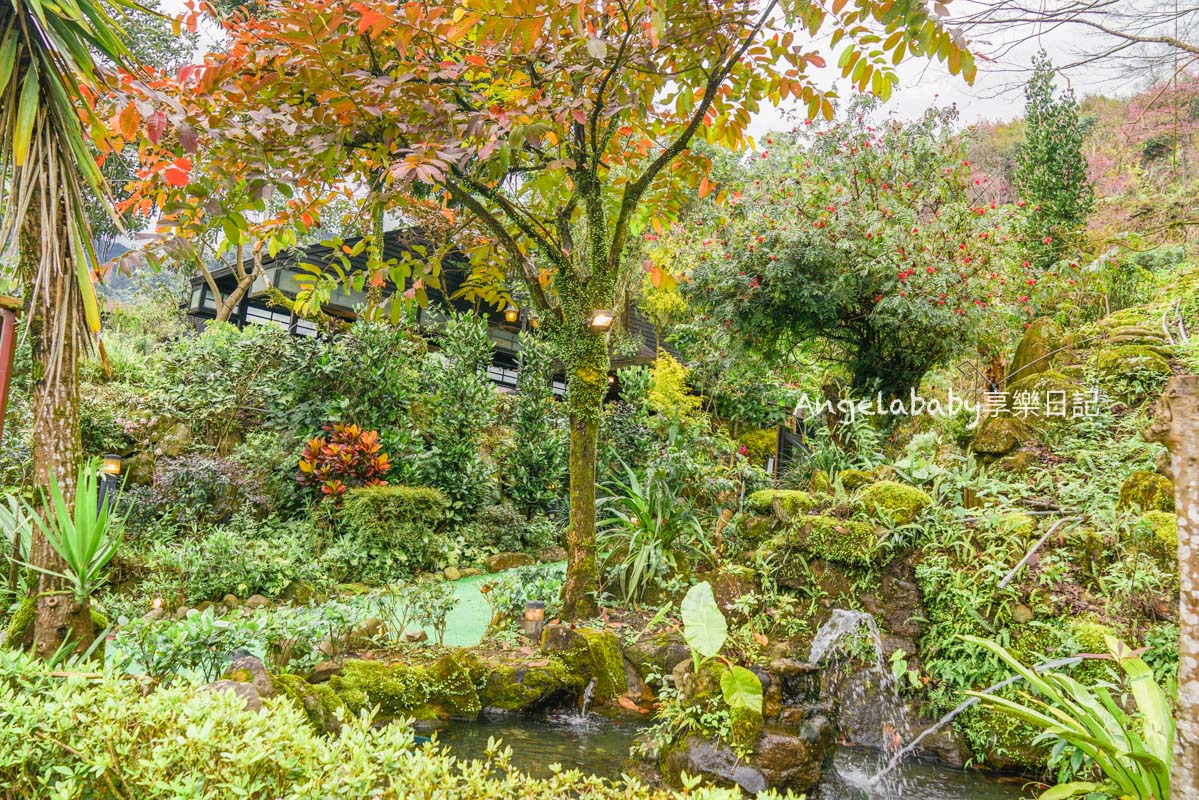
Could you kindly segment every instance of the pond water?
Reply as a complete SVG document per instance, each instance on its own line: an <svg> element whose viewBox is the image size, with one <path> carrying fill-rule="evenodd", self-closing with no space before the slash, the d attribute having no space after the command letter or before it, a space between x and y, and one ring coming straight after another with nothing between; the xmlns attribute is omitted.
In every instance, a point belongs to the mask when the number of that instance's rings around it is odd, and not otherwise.
<svg viewBox="0 0 1199 800"><path fill-rule="evenodd" d="M511 748L513 764L528 773L542 778L551 774L550 765L556 763L608 778L619 779L628 757L628 749L647 721L641 718L613 717L590 714L584 718L572 712L542 717L509 715L485 717L475 721L450 721L437 728L437 737L454 755L466 759L484 758L489 737L495 737ZM911 759L874 787L869 781L885 761L882 754L869 750L840 747L819 794L820 800L1018 800L1036 795L1022 790L1021 782L1003 782L982 773L951 770Z"/></svg>

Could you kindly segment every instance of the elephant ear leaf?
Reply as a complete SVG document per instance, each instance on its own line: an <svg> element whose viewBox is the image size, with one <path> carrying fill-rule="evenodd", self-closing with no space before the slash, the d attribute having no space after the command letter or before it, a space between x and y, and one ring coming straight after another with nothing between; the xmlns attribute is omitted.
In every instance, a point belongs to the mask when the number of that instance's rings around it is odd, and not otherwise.
<svg viewBox="0 0 1199 800"><path fill-rule="evenodd" d="M741 666L734 666L721 676L721 688L723 697L727 705L731 708L741 708L760 713L762 712L763 698L763 687L757 675L751 671Z"/></svg>
<svg viewBox="0 0 1199 800"><path fill-rule="evenodd" d="M684 638L694 653L705 659L716 655L722 647L727 637L727 626L726 621L715 600L710 583L702 582L690 588L681 605L681 612L684 628Z"/></svg>

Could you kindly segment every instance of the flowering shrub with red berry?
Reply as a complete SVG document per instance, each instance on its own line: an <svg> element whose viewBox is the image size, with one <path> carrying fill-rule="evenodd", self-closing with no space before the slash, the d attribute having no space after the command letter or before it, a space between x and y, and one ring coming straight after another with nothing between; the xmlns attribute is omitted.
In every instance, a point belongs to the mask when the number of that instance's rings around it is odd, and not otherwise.
<svg viewBox="0 0 1199 800"><path fill-rule="evenodd" d="M1022 265L1019 253L1024 208L986 201L986 176L976 173L966 157L953 109L933 109L916 121L877 120L868 100L851 105L844 120L766 138L765 157L724 167L725 204L703 203L669 235L683 240L683 260L690 268L683 283L692 305L759 353L793 353L796 346L817 346L846 363L857 391L900 395L917 385L926 372L973 349L1000 353L1034 306L1050 278Z"/></svg>
<svg viewBox="0 0 1199 800"><path fill-rule="evenodd" d="M337 498L353 487L386 485L385 477L391 467L390 456L382 450L378 432L365 430L355 424L340 423L325 426L326 435L314 437L307 442L302 452L296 481L303 486L318 487L322 495Z"/></svg>

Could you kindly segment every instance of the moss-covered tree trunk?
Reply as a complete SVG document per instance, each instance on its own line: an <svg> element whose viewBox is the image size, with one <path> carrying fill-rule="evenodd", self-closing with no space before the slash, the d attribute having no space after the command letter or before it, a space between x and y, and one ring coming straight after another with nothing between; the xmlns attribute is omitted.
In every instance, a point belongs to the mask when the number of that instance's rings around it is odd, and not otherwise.
<svg viewBox="0 0 1199 800"><path fill-rule="evenodd" d="M1176 734L1171 777L1171 799L1179 800L1199 797L1199 375L1173 377L1159 402L1154 423L1145 433L1145 439L1165 444L1171 450L1170 470L1175 489L1176 512L1178 516L1178 551L1180 574L1180 636Z"/></svg>
<svg viewBox="0 0 1199 800"><path fill-rule="evenodd" d="M604 397L607 391L609 362L606 334L588 330L584 318L581 331L567 343L566 358L570 427L569 450L569 481L570 519L565 541L568 561L567 577L562 591L563 617L572 620L584 619L598 615L599 571L596 537L596 486L599 422Z"/></svg>
<svg viewBox="0 0 1199 800"><path fill-rule="evenodd" d="M32 453L35 485L44 491L53 475L69 506L74 502L77 469L81 459L78 363L82 346L78 333L86 329L80 288L68 252L50 253L52 245L43 236L43 219L66 221L61 194L47 201L44 193L38 192L21 229L19 242L20 274L29 277L41 273L42 282L35 284L29 297L28 320L34 367L33 394ZM36 611L34 623L34 648L39 657L50 657L69 638L80 650L86 649L94 639L94 631L87 601L77 601L61 579L39 571L36 586ZM62 574L66 566L36 525L31 540L30 564ZM65 249L66 237L53 237L53 241Z"/></svg>

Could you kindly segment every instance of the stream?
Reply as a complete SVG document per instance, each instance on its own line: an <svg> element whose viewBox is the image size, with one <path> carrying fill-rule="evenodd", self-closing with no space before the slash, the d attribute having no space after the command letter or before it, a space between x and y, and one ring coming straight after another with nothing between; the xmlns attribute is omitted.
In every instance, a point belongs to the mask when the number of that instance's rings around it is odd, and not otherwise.
<svg viewBox="0 0 1199 800"><path fill-rule="evenodd" d="M484 717L473 721L450 721L436 728L438 740L456 756L465 759L483 759L489 738L495 737L511 748L513 765L533 776L549 777L552 763L619 781L632 743L647 721L640 718L566 712L545 717L509 715ZM911 759L894 769L878 786L870 786L870 780L887 761L881 753L863 748L839 747L821 786L819 800L1018 800L1036 794L1023 791L1020 782L1002 782L984 773L949 769ZM430 736L429 728L418 732Z"/></svg>

